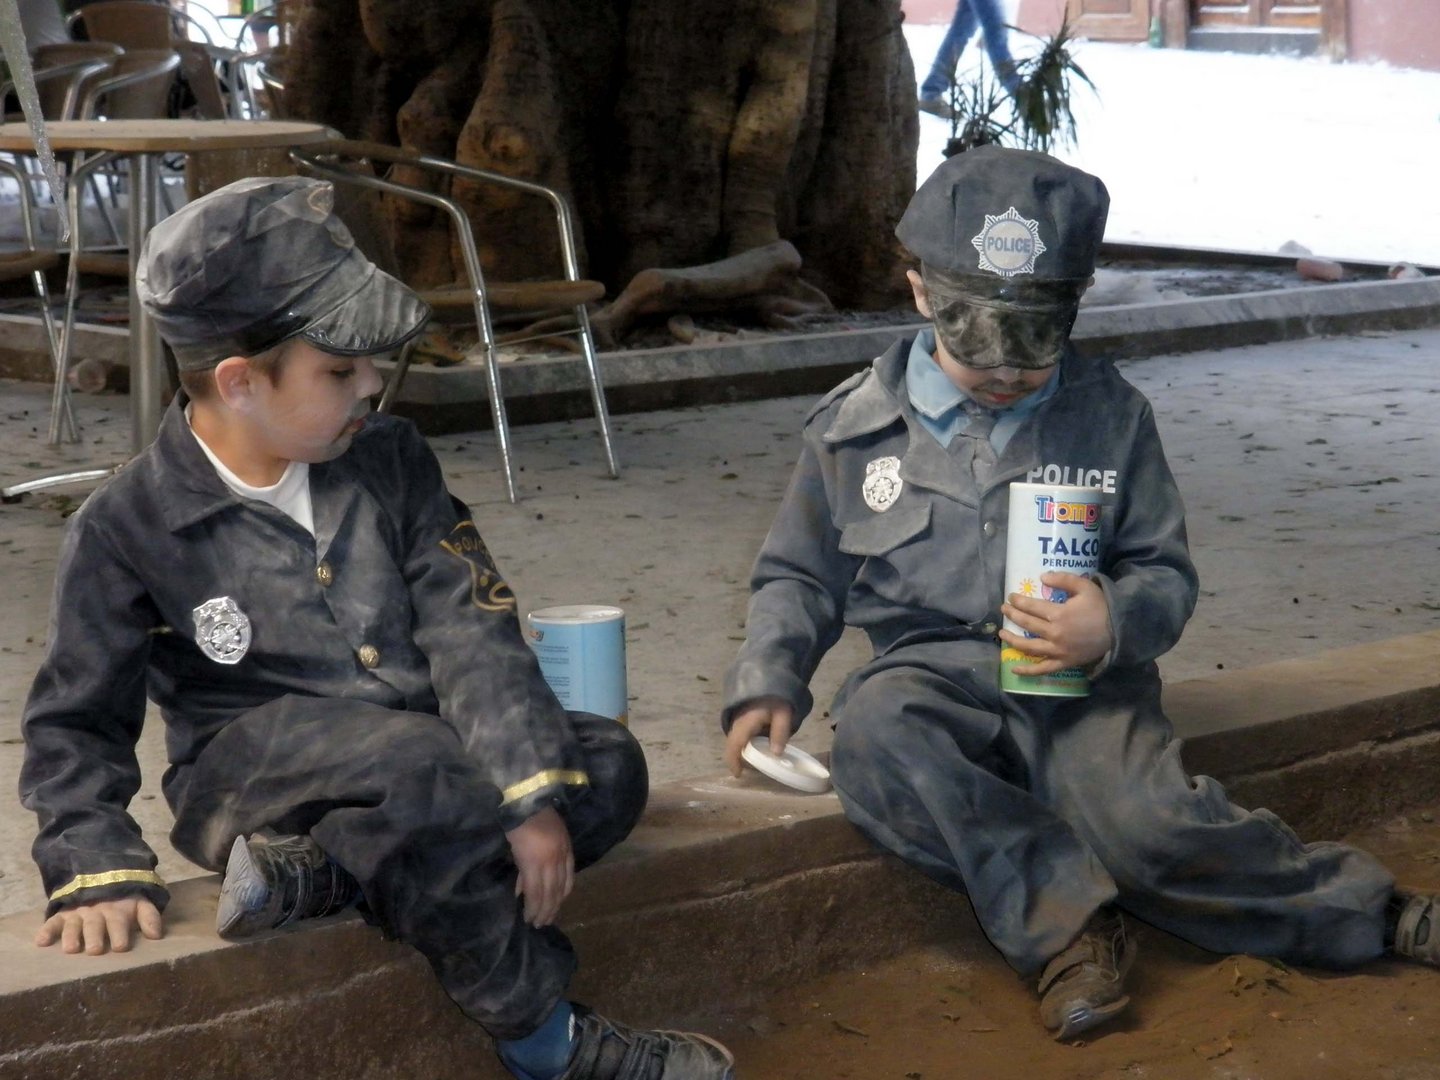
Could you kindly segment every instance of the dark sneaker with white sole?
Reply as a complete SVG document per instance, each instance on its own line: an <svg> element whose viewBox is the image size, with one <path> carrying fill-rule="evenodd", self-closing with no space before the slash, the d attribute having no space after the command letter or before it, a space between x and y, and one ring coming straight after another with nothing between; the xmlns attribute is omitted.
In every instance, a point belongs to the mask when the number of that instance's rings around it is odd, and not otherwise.
<svg viewBox="0 0 1440 1080"><path fill-rule="evenodd" d="M249 838L237 837L229 853L217 909L217 932L222 938L233 940L280 927L298 920L322 917L342 910L356 900L360 893L354 878L327 857L309 836L269 836L257 833Z"/></svg>
<svg viewBox="0 0 1440 1080"><path fill-rule="evenodd" d="M722 1044L702 1034L673 1031L630 1029L605 1018L578 1004L574 1007L575 1025L574 1043L568 1064L559 1080L734 1080L733 1056Z"/></svg>
<svg viewBox="0 0 1440 1080"><path fill-rule="evenodd" d="M1041 1019L1057 1040L1068 1040L1115 1017L1129 1005L1129 999L1124 990L1124 980L1133 961L1135 950L1127 935L1122 916L1112 909L1095 915L1080 937L1046 966L1039 982Z"/></svg>
<svg viewBox="0 0 1440 1080"><path fill-rule="evenodd" d="M1416 894L1397 890L1394 901L1397 911L1393 933L1394 939L1391 948L1395 955L1429 965L1440 966L1440 897L1427 894Z"/></svg>

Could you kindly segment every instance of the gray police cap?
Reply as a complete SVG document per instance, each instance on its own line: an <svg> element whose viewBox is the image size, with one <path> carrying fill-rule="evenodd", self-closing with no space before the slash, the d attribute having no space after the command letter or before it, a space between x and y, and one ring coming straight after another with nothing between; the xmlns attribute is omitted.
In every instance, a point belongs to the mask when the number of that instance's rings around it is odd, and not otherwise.
<svg viewBox="0 0 1440 1080"><path fill-rule="evenodd" d="M431 310L412 290L374 265L357 248L349 231L334 213L331 183L303 177L255 178L236 181L189 204L153 228L141 248L135 290L183 370L203 370L232 355L253 356L298 336L327 352L342 355L366 355L393 350L423 330Z"/></svg>
<svg viewBox="0 0 1440 1080"><path fill-rule="evenodd" d="M896 228L897 238L929 269L983 286L1000 280L1044 282L1084 281L1092 275L1110 204L1108 193L1101 180L1042 153L983 145L948 158L919 187Z"/></svg>

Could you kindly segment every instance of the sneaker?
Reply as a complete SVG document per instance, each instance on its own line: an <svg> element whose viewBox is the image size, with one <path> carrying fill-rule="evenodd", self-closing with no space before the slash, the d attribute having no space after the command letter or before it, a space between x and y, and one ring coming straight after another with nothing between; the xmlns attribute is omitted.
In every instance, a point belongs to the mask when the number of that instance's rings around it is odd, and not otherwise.
<svg viewBox="0 0 1440 1080"><path fill-rule="evenodd" d="M954 119L954 113L948 102L939 97L922 97L918 97L917 104L918 110L938 117L945 120L949 121Z"/></svg>
<svg viewBox="0 0 1440 1080"><path fill-rule="evenodd" d="M1399 907L1394 929L1393 951L1395 955L1431 965L1440 966L1440 903L1440 899L1433 895L1397 892L1395 900Z"/></svg>
<svg viewBox="0 0 1440 1080"><path fill-rule="evenodd" d="M574 1007L574 1044L567 1067L559 1080L733 1080L733 1056L723 1045L705 1035L675 1031L630 1029L606 1019L581 1005Z"/></svg>
<svg viewBox="0 0 1440 1080"><path fill-rule="evenodd" d="M1134 959L1134 945L1128 939L1122 918L1117 911L1097 913L1077 940L1053 959L1045 968L1039 982L1041 1019L1057 1040L1068 1040L1116 1016L1128 1006L1129 999L1124 992L1124 979Z"/></svg>
<svg viewBox="0 0 1440 1080"><path fill-rule="evenodd" d="M360 889L353 878L328 858L309 836L268 836L257 833L249 838L237 837L232 846L226 866L217 909L217 933L223 938L234 940L279 927L300 919L321 917L339 911L357 899Z"/></svg>

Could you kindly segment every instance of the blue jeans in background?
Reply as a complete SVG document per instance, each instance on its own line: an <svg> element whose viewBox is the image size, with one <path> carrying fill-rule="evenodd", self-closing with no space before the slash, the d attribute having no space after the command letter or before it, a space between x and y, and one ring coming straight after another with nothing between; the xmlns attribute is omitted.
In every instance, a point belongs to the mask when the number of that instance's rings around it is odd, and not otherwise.
<svg viewBox="0 0 1440 1080"><path fill-rule="evenodd" d="M978 26L981 30L985 48L995 75L1013 96L1019 81L1014 69L1014 63L1008 49L1007 28L997 0L958 0L952 23L938 51L930 72L920 88L921 99L942 99L948 94L959 59Z"/></svg>

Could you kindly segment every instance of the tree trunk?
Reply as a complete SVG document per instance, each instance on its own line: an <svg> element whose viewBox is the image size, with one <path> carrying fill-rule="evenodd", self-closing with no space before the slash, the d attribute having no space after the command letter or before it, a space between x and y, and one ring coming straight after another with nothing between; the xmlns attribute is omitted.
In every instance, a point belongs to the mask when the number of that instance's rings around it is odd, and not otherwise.
<svg viewBox="0 0 1440 1080"><path fill-rule="evenodd" d="M553 187L571 202L583 274L604 282L613 296L642 270L701 266L787 240L801 255L805 304L815 303L815 286L844 307L886 307L906 294L893 227L913 190L917 124L912 73L897 0L418 0L316 0L300 28L287 91L294 115L326 122L352 137L399 143L465 164ZM546 201L491 184L456 180L450 188L473 222L485 272L504 281L562 276L554 211ZM463 279L464 271L443 216L422 206L392 205L398 253L408 280L427 286Z"/></svg>

